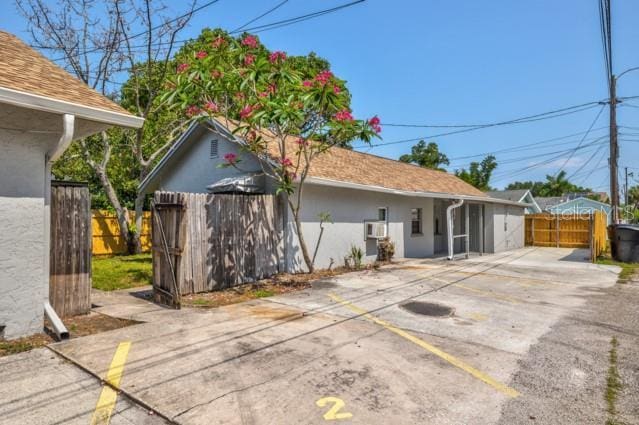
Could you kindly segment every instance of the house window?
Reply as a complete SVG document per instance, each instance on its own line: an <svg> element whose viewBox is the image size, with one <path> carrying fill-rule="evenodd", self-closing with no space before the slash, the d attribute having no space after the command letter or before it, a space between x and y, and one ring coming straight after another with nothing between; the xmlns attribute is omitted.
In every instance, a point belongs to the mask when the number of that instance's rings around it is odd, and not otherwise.
<svg viewBox="0 0 639 425"><path fill-rule="evenodd" d="M214 139L210 141L210 157L211 159L218 158L218 140L216 139Z"/></svg>
<svg viewBox="0 0 639 425"><path fill-rule="evenodd" d="M380 207L382 208L378 208L378 221L382 221L386 222L387 220L387 208L385 207Z"/></svg>
<svg viewBox="0 0 639 425"><path fill-rule="evenodd" d="M412 208L411 211L411 235L422 235L422 208Z"/></svg>

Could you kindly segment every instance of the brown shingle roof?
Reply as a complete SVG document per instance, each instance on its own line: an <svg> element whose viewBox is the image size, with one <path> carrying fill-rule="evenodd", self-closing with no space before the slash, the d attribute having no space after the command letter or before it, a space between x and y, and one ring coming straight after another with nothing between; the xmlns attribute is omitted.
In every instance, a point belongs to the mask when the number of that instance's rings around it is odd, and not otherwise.
<svg viewBox="0 0 639 425"><path fill-rule="evenodd" d="M446 172L429 169L382 157L337 147L332 147L326 152L317 156L312 161L309 173L311 177L384 188L403 191L418 192L430 192L483 197L488 197L485 193L455 176ZM262 131L262 137L269 142L268 146L271 156L276 159L280 156L279 150L271 134ZM297 148L294 142L295 138L291 136L287 142L287 156L293 158ZM231 129L235 128L233 123L218 119L220 124Z"/></svg>
<svg viewBox="0 0 639 425"><path fill-rule="evenodd" d="M486 197L484 193L455 176L446 172L429 169L381 157L337 147L333 147L326 153L318 156L311 163L310 175L313 177L405 191L446 193L464 195Z"/></svg>
<svg viewBox="0 0 639 425"><path fill-rule="evenodd" d="M9 89L99 109L129 115L130 113L112 101L92 89L24 43L17 37L9 33L0 31L0 86Z"/></svg>

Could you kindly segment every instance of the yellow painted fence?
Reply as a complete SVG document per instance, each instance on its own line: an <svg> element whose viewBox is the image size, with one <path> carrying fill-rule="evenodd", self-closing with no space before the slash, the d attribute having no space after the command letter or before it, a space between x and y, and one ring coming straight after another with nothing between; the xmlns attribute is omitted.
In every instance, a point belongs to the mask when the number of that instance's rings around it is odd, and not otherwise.
<svg viewBox="0 0 639 425"><path fill-rule="evenodd" d="M606 248L607 238L607 218L605 213L598 211L591 214L566 215L558 214L531 214L525 216L525 237L526 245L552 247L581 248L590 248L593 262Z"/></svg>
<svg viewBox="0 0 639 425"><path fill-rule="evenodd" d="M126 241L120 236L119 229L119 225L115 214L107 211L97 210L92 210L92 251L93 255L123 254L127 253L127 248ZM143 252L150 252L151 248L151 213L146 211L143 216L141 233L140 235ZM135 214L130 212L131 219L134 223L135 218Z"/></svg>

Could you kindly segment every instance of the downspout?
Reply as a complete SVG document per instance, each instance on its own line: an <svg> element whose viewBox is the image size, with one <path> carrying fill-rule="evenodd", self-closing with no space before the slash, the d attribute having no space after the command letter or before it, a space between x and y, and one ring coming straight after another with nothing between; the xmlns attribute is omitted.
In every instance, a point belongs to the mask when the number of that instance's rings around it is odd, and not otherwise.
<svg viewBox="0 0 639 425"><path fill-rule="evenodd" d="M465 200L461 199L447 207L446 211L447 221L447 228L448 250L448 260L452 260L454 253L454 248L453 221L452 212L453 210L462 206Z"/></svg>
<svg viewBox="0 0 639 425"><path fill-rule="evenodd" d="M50 219L51 187L51 174L52 162L60 158L60 157L72 142L75 129L75 116L71 114L64 114L62 117L62 133L57 143L45 156L45 179L44 198L45 202L44 209L44 226L45 230L44 247L44 262L45 284L46 297L44 303L44 311L45 315L51 324L58 339L65 339L69 337L68 331L59 317L49 302L50 257Z"/></svg>

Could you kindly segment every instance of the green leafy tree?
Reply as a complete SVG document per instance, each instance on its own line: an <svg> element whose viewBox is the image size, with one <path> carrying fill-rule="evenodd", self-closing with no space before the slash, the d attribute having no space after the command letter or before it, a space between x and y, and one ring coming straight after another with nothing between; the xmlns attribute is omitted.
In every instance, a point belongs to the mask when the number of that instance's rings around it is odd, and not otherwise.
<svg viewBox="0 0 639 425"><path fill-rule="evenodd" d="M489 155L480 162L471 162L468 170L463 168L454 172L456 176L480 190L485 191L492 190L489 184L492 173L497 166L496 158L492 155Z"/></svg>
<svg viewBox="0 0 639 425"><path fill-rule="evenodd" d="M567 193L586 193L591 192L591 189L582 187L572 183L566 177L566 172L562 170L556 175L547 175L545 183L539 181L513 182L506 186L506 190L517 189L530 189L533 196L546 197L561 196Z"/></svg>
<svg viewBox="0 0 639 425"><path fill-rule="evenodd" d="M188 120L206 120L215 118L227 124L245 151L259 159L264 173L277 184L277 192L284 195L292 215L303 259L309 272L314 272L314 262L306 242L301 222L304 185L313 161L334 146L338 146L349 140L358 139L368 143L381 131L379 118L375 117L368 120L355 120L350 110L350 97L345 90L345 82L337 77L327 68L316 73L314 69L298 69L299 59L289 57L282 51L269 51L254 35L244 34L236 38L221 31L205 30L198 39L185 45L177 55L176 75L168 80L169 88L164 96L165 100L183 113ZM242 168L242 158L228 153L225 157L227 166Z"/></svg>
<svg viewBox="0 0 639 425"><path fill-rule="evenodd" d="M183 2L184 13L177 17L163 0L104 0L100 1L74 0L59 0L52 2L37 0L16 0L17 10L27 19L33 45L56 57L61 57L60 64L84 83L106 96L121 102L131 113L146 119L143 127L135 131L125 131L114 129L77 141L74 148L55 169L56 176L87 179L94 190L99 186L98 198L107 200L117 217L121 236L132 253L141 249L137 228L140 229L145 196L137 191L137 185L148 173L159 158L169 148L173 136L181 130L182 115L174 114L179 119L173 121L157 98L163 87L166 74L173 68L171 60L178 35L185 27L193 15L195 1ZM121 89L116 80L125 71L129 72L129 79ZM137 220L132 224L130 215L131 197Z"/></svg>
<svg viewBox="0 0 639 425"><path fill-rule="evenodd" d="M427 144L423 139L411 148L411 153L400 156L399 160L402 162L415 164L421 167L433 169L441 171L446 171L441 165L449 165L450 161L446 155L440 152L437 144L433 142Z"/></svg>

